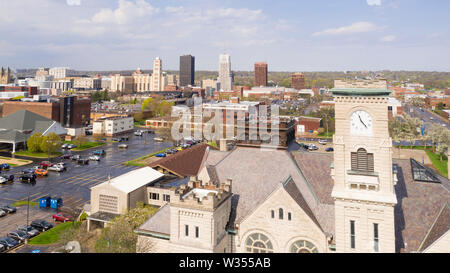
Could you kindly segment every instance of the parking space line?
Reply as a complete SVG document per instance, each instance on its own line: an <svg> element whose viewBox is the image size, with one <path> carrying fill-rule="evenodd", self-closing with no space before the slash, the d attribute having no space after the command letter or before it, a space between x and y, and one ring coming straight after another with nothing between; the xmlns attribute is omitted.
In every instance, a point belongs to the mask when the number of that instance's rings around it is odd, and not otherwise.
<svg viewBox="0 0 450 273"><path fill-rule="evenodd" d="M82 180L71 184L72 185L78 185L86 182L87 181L89 182L94 181L98 181L104 179L102 178L107 176L94 177L96 176L93 177L83 178L76 179L78 180Z"/></svg>
<svg viewBox="0 0 450 273"><path fill-rule="evenodd" d="M50 193L48 192L45 194L43 194L38 197L36 197L32 199L29 200L31 201L36 201L42 197L46 196L50 196Z"/></svg>
<svg viewBox="0 0 450 273"><path fill-rule="evenodd" d="M64 183L68 185L70 184L74 184L76 181L90 178L94 177L98 174L86 174L85 176L76 178L72 180L70 182Z"/></svg>
<svg viewBox="0 0 450 273"><path fill-rule="evenodd" d="M91 179L87 182L83 181L85 183L83 183L78 186L85 186L94 182L94 183L101 182L99 183L105 182L107 177L105 176L103 177L98 178L100 179Z"/></svg>

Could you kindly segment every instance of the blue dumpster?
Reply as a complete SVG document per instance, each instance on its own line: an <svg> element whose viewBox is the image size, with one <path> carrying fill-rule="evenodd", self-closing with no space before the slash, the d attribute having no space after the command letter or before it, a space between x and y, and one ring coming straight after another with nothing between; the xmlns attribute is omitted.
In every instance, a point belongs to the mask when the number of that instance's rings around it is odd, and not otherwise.
<svg viewBox="0 0 450 273"><path fill-rule="evenodd" d="M39 200L39 207L44 208L46 208L50 206L50 202L51 198L50 196L44 196L46 197L41 197Z"/></svg>
<svg viewBox="0 0 450 273"><path fill-rule="evenodd" d="M63 201L62 198L59 198L55 197L50 199L50 207L54 209L56 209L62 206Z"/></svg>

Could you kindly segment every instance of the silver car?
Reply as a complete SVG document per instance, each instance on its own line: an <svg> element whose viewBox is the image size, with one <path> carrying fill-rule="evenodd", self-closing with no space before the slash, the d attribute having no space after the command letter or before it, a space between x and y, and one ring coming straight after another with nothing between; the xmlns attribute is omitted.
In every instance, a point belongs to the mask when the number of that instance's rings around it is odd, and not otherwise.
<svg viewBox="0 0 450 273"><path fill-rule="evenodd" d="M17 229L27 233L30 237L33 237L39 234L39 231L34 228L30 226L21 226Z"/></svg>

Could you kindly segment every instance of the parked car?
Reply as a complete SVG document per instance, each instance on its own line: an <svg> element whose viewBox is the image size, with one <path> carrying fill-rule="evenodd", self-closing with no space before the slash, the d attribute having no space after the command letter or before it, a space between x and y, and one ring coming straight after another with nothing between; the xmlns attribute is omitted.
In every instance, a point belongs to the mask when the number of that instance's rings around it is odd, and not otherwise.
<svg viewBox="0 0 450 273"><path fill-rule="evenodd" d="M164 139L157 137L155 137L154 140L159 142L163 142L164 140Z"/></svg>
<svg viewBox="0 0 450 273"><path fill-rule="evenodd" d="M53 215L52 214L52 219L55 221L59 221L64 222L64 223L68 221L72 221L72 217L68 215L66 215L62 213L57 213Z"/></svg>
<svg viewBox="0 0 450 273"><path fill-rule="evenodd" d="M41 176L46 176L48 175L48 171L44 169L36 169L35 172L36 175Z"/></svg>
<svg viewBox="0 0 450 273"><path fill-rule="evenodd" d="M17 208L9 205L4 204L6 205L1 205L0 208L0 210L2 210L6 212L7 213L15 213L17 210Z"/></svg>
<svg viewBox="0 0 450 273"><path fill-rule="evenodd" d="M123 141L119 138L112 138L111 140L115 142L120 142Z"/></svg>
<svg viewBox="0 0 450 273"><path fill-rule="evenodd" d="M318 150L318 147L316 145L312 144L310 144L308 148L308 150Z"/></svg>
<svg viewBox="0 0 450 273"><path fill-rule="evenodd" d="M34 174L35 170L35 168L30 168L26 169L23 169L20 174Z"/></svg>
<svg viewBox="0 0 450 273"><path fill-rule="evenodd" d="M86 165L89 164L89 159L81 158L77 160L77 163L82 165Z"/></svg>
<svg viewBox="0 0 450 273"><path fill-rule="evenodd" d="M129 137L121 137L121 141L128 141L129 139Z"/></svg>
<svg viewBox="0 0 450 273"><path fill-rule="evenodd" d="M61 149L67 149L69 145L69 143L66 143L61 145Z"/></svg>
<svg viewBox="0 0 450 273"><path fill-rule="evenodd" d="M93 130L88 129L90 130L85 130L85 135L92 135L93 134Z"/></svg>
<svg viewBox="0 0 450 273"><path fill-rule="evenodd" d="M6 247L4 245L0 244L0 253L5 251L6 249Z"/></svg>
<svg viewBox="0 0 450 273"><path fill-rule="evenodd" d="M53 225L44 220L39 219L31 222L31 227L35 228L36 229L41 232L44 231L48 230L54 227L53 226Z"/></svg>
<svg viewBox="0 0 450 273"><path fill-rule="evenodd" d="M72 149L78 147L77 145L73 144L69 144L67 147L67 149Z"/></svg>
<svg viewBox="0 0 450 273"><path fill-rule="evenodd" d="M1 177L2 177L6 179L8 181L6 182L10 182L14 181L14 175L10 174L3 174L1 175L0 176Z"/></svg>
<svg viewBox="0 0 450 273"><path fill-rule="evenodd" d="M47 161L42 161L40 164L40 165L42 168L46 168L52 166L53 164L51 162Z"/></svg>
<svg viewBox="0 0 450 273"><path fill-rule="evenodd" d="M0 211L0 217L6 216L7 214L5 211L1 210Z"/></svg>
<svg viewBox="0 0 450 273"><path fill-rule="evenodd" d="M58 165L63 167L66 168L66 163L64 162L59 162L53 165Z"/></svg>
<svg viewBox="0 0 450 273"><path fill-rule="evenodd" d="M100 161L100 156L94 155L93 155L89 157L89 160L96 161Z"/></svg>
<svg viewBox="0 0 450 273"><path fill-rule="evenodd" d="M97 150L93 151L93 155L95 155L102 156L106 154L104 150L102 148L101 150Z"/></svg>
<svg viewBox="0 0 450 273"><path fill-rule="evenodd" d="M184 149L180 146L175 149L178 151L182 151Z"/></svg>
<svg viewBox="0 0 450 273"><path fill-rule="evenodd" d="M48 171L52 171L61 172L65 170L65 167L59 164L56 164L52 166L47 169Z"/></svg>
<svg viewBox="0 0 450 273"><path fill-rule="evenodd" d="M0 177L0 184L4 184L5 183L9 181L5 178L1 176Z"/></svg>
<svg viewBox="0 0 450 273"><path fill-rule="evenodd" d="M61 157L61 159L69 159L74 155L70 154L63 154Z"/></svg>
<svg viewBox="0 0 450 273"><path fill-rule="evenodd" d="M137 131L135 131L134 134L136 136L143 136L143 132L139 130Z"/></svg>
<svg viewBox="0 0 450 273"><path fill-rule="evenodd" d="M328 152L332 152L335 150L331 147L329 147L324 151Z"/></svg>
<svg viewBox="0 0 450 273"><path fill-rule="evenodd" d="M31 183L36 182L36 175L33 173L27 173L22 175L18 178L23 182L26 182Z"/></svg>
<svg viewBox="0 0 450 273"><path fill-rule="evenodd" d="M0 163L0 170L10 170L10 165L6 163L2 163L1 165Z"/></svg>
<svg viewBox="0 0 450 273"><path fill-rule="evenodd" d="M126 144L120 144L119 143L118 148L128 148L128 145Z"/></svg>
<svg viewBox="0 0 450 273"><path fill-rule="evenodd" d="M326 145L327 143L327 141L323 139L319 139L318 142L319 144Z"/></svg>
<svg viewBox="0 0 450 273"><path fill-rule="evenodd" d="M27 233L30 237L33 237L39 234L39 231L31 226L27 226L23 225L25 226L21 226L17 229Z"/></svg>
<svg viewBox="0 0 450 273"><path fill-rule="evenodd" d="M9 237L2 237L4 238L0 238L0 244L4 245L6 248L7 249L13 248L14 247L18 245L19 243L19 242Z"/></svg>
<svg viewBox="0 0 450 273"><path fill-rule="evenodd" d="M30 238L30 234L29 236L26 232L20 230L16 230L8 233L7 236L19 242L19 243L23 243L24 242Z"/></svg>
<svg viewBox="0 0 450 273"><path fill-rule="evenodd" d="M166 157L166 154L164 153L159 153L154 156L158 157Z"/></svg>
<svg viewBox="0 0 450 273"><path fill-rule="evenodd" d="M79 155L73 155L71 158L71 160L77 160L81 159L81 156Z"/></svg>
<svg viewBox="0 0 450 273"><path fill-rule="evenodd" d="M178 151L175 149L168 149L164 152L167 154L174 154Z"/></svg>

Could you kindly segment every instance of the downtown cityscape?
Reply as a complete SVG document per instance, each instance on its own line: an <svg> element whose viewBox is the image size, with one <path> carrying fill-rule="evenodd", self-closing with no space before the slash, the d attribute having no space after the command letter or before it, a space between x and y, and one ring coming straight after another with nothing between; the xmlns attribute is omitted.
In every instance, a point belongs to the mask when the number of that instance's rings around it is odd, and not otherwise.
<svg viewBox="0 0 450 273"><path fill-rule="evenodd" d="M124 0L104 1L66 0L0 1L0 8L8 14L0 20L8 31L0 30L0 230L0 256L22 253L146 253L150 257L154 253L261 253L250 260L240 258L238 267L268 270L272 265L266 253L450 253L450 191L449 168L450 122L449 21L446 12L450 5L443 1L355 0L340 4L335 1L259 1L237 2ZM214 260L201 260L192 255L172 261L179 268L212 270ZM396 15L402 11L411 14L419 9L425 18L436 18L434 22L405 24ZM312 15L324 18L320 23L306 23ZM291 17L294 9L311 14ZM417 43L416 32L429 34ZM54 12L46 17L43 7ZM287 13L280 17L281 7Z"/></svg>

